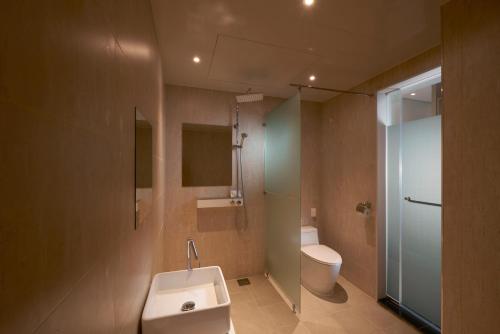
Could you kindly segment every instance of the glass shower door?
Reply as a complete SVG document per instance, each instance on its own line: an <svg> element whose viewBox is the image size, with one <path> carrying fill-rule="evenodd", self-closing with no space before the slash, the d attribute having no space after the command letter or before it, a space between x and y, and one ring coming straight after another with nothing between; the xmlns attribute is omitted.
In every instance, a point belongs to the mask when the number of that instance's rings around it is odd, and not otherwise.
<svg viewBox="0 0 500 334"><path fill-rule="evenodd" d="M402 148L401 152L402 168L401 172L402 182L401 246L402 304L440 327L440 284L441 262L441 206L441 171L441 115L421 119L403 123L401 140Z"/></svg>
<svg viewBox="0 0 500 334"><path fill-rule="evenodd" d="M441 118L439 109L435 99L437 87L432 83L427 86L419 87L420 101L415 98L415 88L405 88L391 92L387 95L388 115L386 133L386 157L387 221L386 294L399 303L402 309L424 320L425 323L440 327L441 250Z"/></svg>
<svg viewBox="0 0 500 334"><path fill-rule="evenodd" d="M265 120L265 192L266 242L266 260L267 270L273 279L295 307L300 310L300 184L301 130L300 95L297 94L266 115Z"/></svg>

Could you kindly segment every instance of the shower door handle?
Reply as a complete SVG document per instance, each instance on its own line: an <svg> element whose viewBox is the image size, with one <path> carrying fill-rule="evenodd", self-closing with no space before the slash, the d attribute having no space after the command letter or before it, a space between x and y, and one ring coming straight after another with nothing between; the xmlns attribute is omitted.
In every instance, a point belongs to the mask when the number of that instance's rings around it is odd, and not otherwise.
<svg viewBox="0 0 500 334"><path fill-rule="evenodd" d="M442 204L435 203L422 201L419 201L411 199L411 197L404 197L405 200L409 202L414 203L420 204L433 206L442 207Z"/></svg>

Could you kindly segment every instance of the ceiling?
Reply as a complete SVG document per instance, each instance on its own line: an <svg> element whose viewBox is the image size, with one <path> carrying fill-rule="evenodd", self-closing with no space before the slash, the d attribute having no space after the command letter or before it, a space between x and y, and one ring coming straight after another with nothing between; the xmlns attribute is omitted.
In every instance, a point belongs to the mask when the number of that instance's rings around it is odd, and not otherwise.
<svg viewBox="0 0 500 334"><path fill-rule="evenodd" d="M415 89L402 92L402 97L404 98L422 102L432 102L432 87L433 86L429 85L428 86Z"/></svg>
<svg viewBox="0 0 500 334"><path fill-rule="evenodd" d="M394 0L316 0L313 6L305 7L302 0L151 0L162 60L164 81L169 84L238 92L245 92L249 87L266 95L286 98L292 96L297 89L289 87L289 83L308 83L309 74L316 74L315 86L342 89L349 89L422 52L439 44L440 40L440 0L414 0L410 1ZM324 101L332 97L332 93L305 89L302 95L305 100ZM200 63L196 64L192 60L195 55L200 57Z"/></svg>

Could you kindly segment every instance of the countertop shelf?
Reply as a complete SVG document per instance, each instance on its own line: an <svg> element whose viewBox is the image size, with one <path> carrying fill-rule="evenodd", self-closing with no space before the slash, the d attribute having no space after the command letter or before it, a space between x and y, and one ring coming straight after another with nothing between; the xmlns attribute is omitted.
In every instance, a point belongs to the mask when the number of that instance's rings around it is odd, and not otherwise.
<svg viewBox="0 0 500 334"><path fill-rule="evenodd" d="M197 208L210 208L231 207L239 207L243 205L243 198L208 198L206 199L198 199L197 202Z"/></svg>

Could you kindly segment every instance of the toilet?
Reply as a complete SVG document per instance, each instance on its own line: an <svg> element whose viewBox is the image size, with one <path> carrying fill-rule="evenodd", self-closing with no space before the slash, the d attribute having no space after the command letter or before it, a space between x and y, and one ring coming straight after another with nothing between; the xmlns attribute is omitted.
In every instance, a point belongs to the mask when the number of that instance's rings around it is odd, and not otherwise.
<svg viewBox="0 0 500 334"><path fill-rule="evenodd" d="M338 276L342 262L342 258L336 251L325 245L319 244L318 232L316 227L311 226L301 226L301 282L304 287L313 293L322 296L326 296L331 295Z"/></svg>

